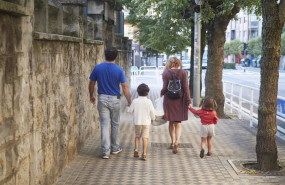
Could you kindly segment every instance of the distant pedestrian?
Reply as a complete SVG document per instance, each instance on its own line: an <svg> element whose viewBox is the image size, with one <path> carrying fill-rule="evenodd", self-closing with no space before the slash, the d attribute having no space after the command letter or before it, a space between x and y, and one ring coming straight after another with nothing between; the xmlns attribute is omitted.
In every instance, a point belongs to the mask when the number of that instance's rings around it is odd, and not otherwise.
<svg viewBox="0 0 285 185"><path fill-rule="evenodd" d="M95 97L93 96L95 83L98 82L98 104L97 106L99 114L101 130L101 135L102 159L109 159L110 153L117 154L123 150L119 143L119 132L120 110L121 105L120 100L120 84L121 84L123 92L130 106L131 102L130 93L129 91L123 69L116 64L115 65L115 60L118 54L117 48L112 47L105 49L105 56L106 62L96 65L92 72L90 76L89 90L90 96L90 102L95 105ZM110 140L109 125L111 122L111 143Z"/></svg>
<svg viewBox="0 0 285 185"><path fill-rule="evenodd" d="M207 156L211 156L212 140L212 138L215 134L215 125L217 124L218 118L217 114L215 110L217 109L217 105L216 101L212 98L211 97L207 97L203 99L202 98L200 105L201 108L202 106L202 109L196 110L192 108L191 104L190 103L189 109L192 113L199 116L201 120L201 128L200 132L201 140L201 146L200 157L203 158L205 150L204 149L207 140L208 147L208 151Z"/></svg>
<svg viewBox="0 0 285 185"><path fill-rule="evenodd" d="M128 108L127 112L130 112L134 114L133 116L133 120L135 125L135 142L134 157L139 157L139 150L138 152L139 146L140 138L142 138L143 146L142 158L143 160L147 160L147 148L149 135L149 131L151 123L155 118L155 114L153 105L151 100L147 98L147 96L149 92L149 87L145 84L143 83L138 86L137 90L139 97L133 100L132 105Z"/></svg>
<svg viewBox="0 0 285 185"><path fill-rule="evenodd" d="M161 91L161 96L164 96L164 100L163 104L164 110L164 119L169 122L169 131L172 143L170 147L175 155L179 151L179 147L181 132L181 121L185 121L188 120L188 106L191 102L189 89L188 82L188 76L186 71L179 68L182 66L182 62L175 57L171 57L165 66L165 69L162 75L163 81L163 87ZM174 99L167 96L168 89L169 83L174 77L178 80L181 85L182 95L181 97Z"/></svg>

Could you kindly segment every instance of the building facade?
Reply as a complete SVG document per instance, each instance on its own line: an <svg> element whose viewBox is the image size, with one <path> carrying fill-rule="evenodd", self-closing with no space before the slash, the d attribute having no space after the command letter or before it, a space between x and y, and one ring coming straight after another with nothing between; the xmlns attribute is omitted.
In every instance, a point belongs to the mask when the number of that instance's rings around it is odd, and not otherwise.
<svg viewBox="0 0 285 185"><path fill-rule="evenodd" d="M237 39L241 41L243 43L248 43L249 40L257 37L261 36L262 28L262 18L257 16L253 14L248 14L248 13L244 11L240 11L237 16L237 19L235 19L231 20L227 28L226 33L226 43L228 43L233 40ZM240 60L242 57L245 58L250 56L245 56L233 58L236 56L230 55L225 58L225 62L229 62L230 63L234 62L236 63L240 63Z"/></svg>

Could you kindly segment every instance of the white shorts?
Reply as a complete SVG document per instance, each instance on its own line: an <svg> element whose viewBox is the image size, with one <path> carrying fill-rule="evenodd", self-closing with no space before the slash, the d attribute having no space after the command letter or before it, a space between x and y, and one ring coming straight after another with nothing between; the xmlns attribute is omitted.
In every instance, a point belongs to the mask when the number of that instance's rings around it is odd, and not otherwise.
<svg viewBox="0 0 285 185"><path fill-rule="evenodd" d="M201 125L200 136L203 137L214 136L215 134L215 125L213 124L209 124L211 125Z"/></svg>

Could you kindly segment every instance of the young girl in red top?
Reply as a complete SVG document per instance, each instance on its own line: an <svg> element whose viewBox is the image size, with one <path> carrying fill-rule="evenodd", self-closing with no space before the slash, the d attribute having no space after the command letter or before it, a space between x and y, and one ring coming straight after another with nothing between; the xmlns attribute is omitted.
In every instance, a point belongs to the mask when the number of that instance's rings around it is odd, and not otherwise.
<svg viewBox="0 0 285 185"><path fill-rule="evenodd" d="M211 156L212 140L212 138L215 134L215 124L217 124L218 118L217 114L215 111L217 108L217 104L215 100L213 98L209 97L205 97L205 98L201 100L201 102L199 106L203 108L198 110L193 109L191 103L188 108L191 112L201 118L201 129L200 133L201 137L201 146L200 157L203 158L204 156L204 149L206 141L207 141L208 145L208 151L207 156Z"/></svg>

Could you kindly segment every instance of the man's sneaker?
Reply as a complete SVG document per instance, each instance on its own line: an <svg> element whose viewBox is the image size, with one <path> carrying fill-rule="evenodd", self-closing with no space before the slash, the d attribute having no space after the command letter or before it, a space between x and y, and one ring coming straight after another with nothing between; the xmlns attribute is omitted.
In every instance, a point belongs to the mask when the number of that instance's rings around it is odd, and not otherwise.
<svg viewBox="0 0 285 185"><path fill-rule="evenodd" d="M204 150L203 148L200 152L200 158L203 158L204 156Z"/></svg>
<svg viewBox="0 0 285 185"><path fill-rule="evenodd" d="M112 154L117 154L121 152L122 151L122 147L120 146L116 149L118 150L112 151Z"/></svg>
<svg viewBox="0 0 285 185"><path fill-rule="evenodd" d="M103 154L102 157L102 159L109 159L109 156L105 154Z"/></svg>
<svg viewBox="0 0 285 185"><path fill-rule="evenodd" d="M210 152L209 152L205 155L210 156L213 154Z"/></svg>

